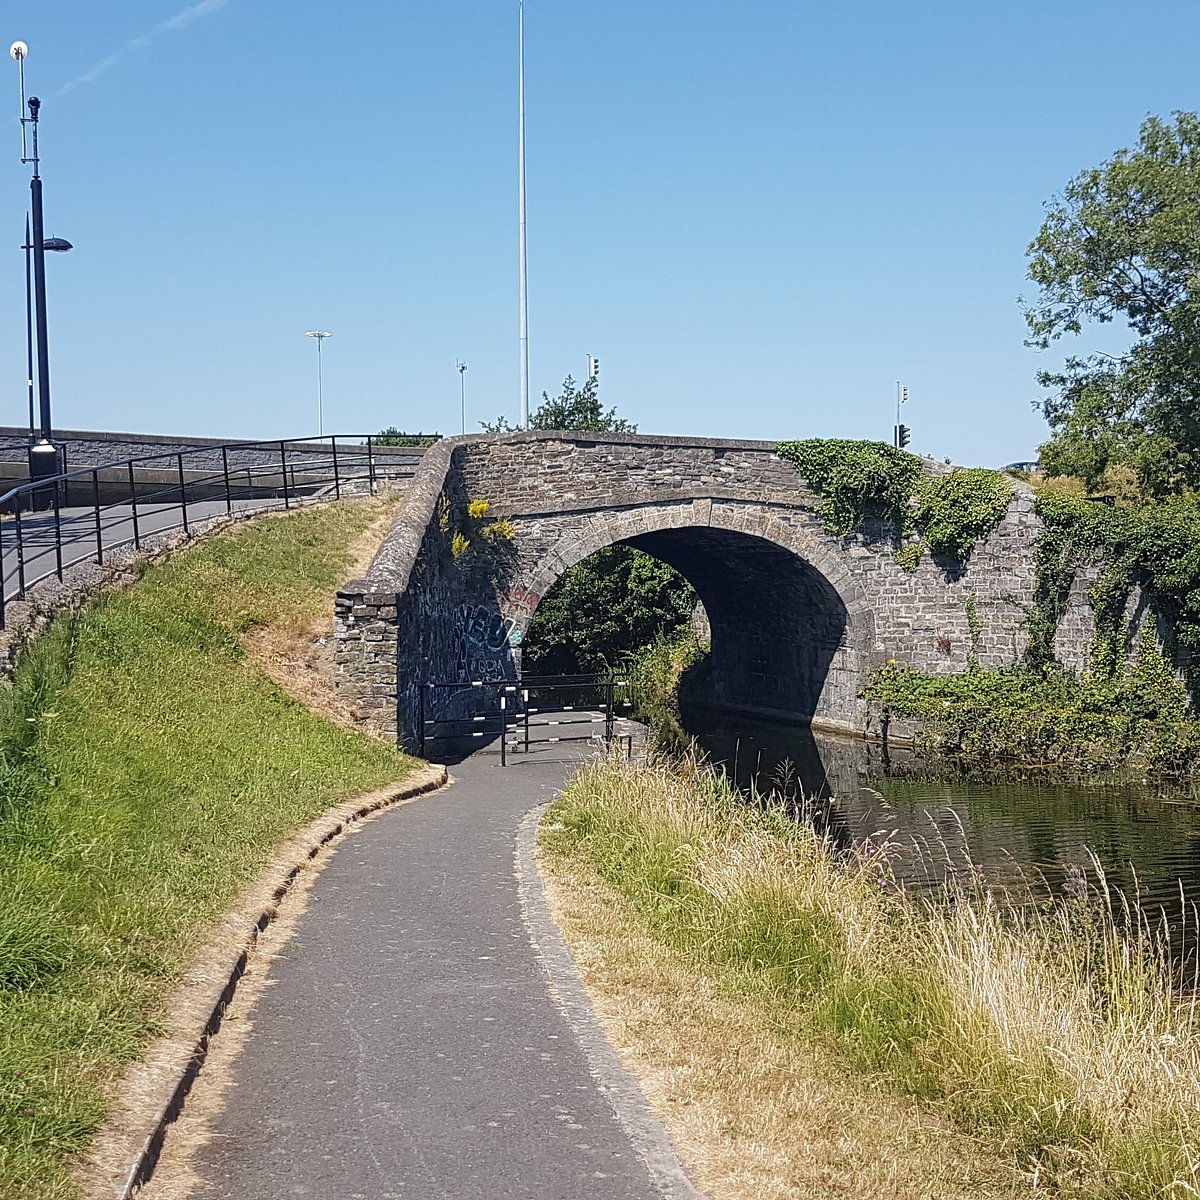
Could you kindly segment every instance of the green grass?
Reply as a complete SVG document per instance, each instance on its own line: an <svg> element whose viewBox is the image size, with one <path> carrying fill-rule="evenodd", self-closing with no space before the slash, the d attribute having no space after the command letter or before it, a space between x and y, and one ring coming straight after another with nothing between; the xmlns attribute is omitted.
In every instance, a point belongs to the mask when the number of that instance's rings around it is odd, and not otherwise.
<svg viewBox="0 0 1200 1200"><path fill-rule="evenodd" d="M690 765L636 767L612 761L585 768L548 812L541 831L542 849L585 865L629 898L652 933L730 990L768 1004L779 1031L829 1047L866 1092L883 1085L920 1098L971 1133L1009 1153L1052 1195L1129 1200L1200 1194L1200 1029L1193 995L1177 984L1161 938L1100 881L1091 894L1042 908L1012 907L972 881L944 899L911 900L897 887L880 846L842 853L780 811L745 805L715 775Z"/></svg>
<svg viewBox="0 0 1200 1200"><path fill-rule="evenodd" d="M376 502L324 506L236 527L149 568L132 588L100 598L81 614L63 617L20 658L11 687L0 693L0 1195L9 1200L73 1196L66 1160L85 1147L105 1114L105 1098L124 1065L139 1055L163 1019L164 999L195 948L199 935L261 870L282 838L334 803L403 776L414 763L388 747L334 728L281 691L244 654L237 634L251 625L303 621L328 606L350 563L346 547L382 510Z"/></svg>

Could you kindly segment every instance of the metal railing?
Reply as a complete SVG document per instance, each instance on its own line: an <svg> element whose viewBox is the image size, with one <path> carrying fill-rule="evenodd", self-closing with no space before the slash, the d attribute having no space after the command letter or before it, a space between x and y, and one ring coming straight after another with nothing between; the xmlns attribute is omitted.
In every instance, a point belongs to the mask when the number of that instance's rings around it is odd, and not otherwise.
<svg viewBox="0 0 1200 1200"><path fill-rule="evenodd" d="M419 693L419 752L422 757L439 750L448 756L464 756L497 741L503 767L513 753L527 756L552 746L596 740L610 747L617 738L616 721L628 714L627 681L609 674L587 674L570 676L530 676L515 680L487 681L431 682L422 686Z"/></svg>
<svg viewBox="0 0 1200 1200"><path fill-rule="evenodd" d="M22 484L0 495L0 629L5 627L8 604L25 599L35 584L53 577L62 583L66 571L84 561L103 566L116 551L130 546L139 551L149 538L180 529L189 537L195 525L221 515L291 508L322 499L375 492L380 480L411 478L420 450L382 450L372 436L343 436L230 443L133 457Z"/></svg>

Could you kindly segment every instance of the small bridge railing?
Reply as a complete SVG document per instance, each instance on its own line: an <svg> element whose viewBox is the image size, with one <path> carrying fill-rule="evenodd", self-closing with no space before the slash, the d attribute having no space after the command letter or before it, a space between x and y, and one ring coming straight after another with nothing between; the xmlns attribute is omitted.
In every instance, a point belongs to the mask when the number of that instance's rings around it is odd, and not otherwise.
<svg viewBox="0 0 1200 1200"><path fill-rule="evenodd" d="M567 676L527 676L517 680L490 681L431 682L422 686L419 696L420 756L426 757L439 751L449 756L464 756L498 740L502 766L515 754L527 756L551 746L598 741L609 747L617 740L631 740L631 735L617 735L616 722L628 714L627 681L613 675L596 673ZM450 707L461 715L441 715Z"/></svg>
<svg viewBox="0 0 1200 1200"><path fill-rule="evenodd" d="M0 629L5 627L8 604L25 599L32 586L53 576L63 582L65 570L84 561L103 565L116 550L131 546L139 550L146 538L180 529L189 534L193 525L215 516L296 506L319 499L374 493L380 480L412 477L416 467L389 447L382 453L372 436L341 436L232 443L134 457L22 484L0 495Z"/></svg>

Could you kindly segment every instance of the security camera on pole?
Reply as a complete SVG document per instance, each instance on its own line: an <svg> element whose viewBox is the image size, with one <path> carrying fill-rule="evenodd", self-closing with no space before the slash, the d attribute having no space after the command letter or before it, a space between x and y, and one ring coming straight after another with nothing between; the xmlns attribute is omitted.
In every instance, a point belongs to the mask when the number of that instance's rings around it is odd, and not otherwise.
<svg viewBox="0 0 1200 1200"><path fill-rule="evenodd" d="M460 395L461 417L462 424L461 431L464 435L466 430L465 413L465 374L467 369L467 365L464 360L456 360L456 368L460 375Z"/></svg>

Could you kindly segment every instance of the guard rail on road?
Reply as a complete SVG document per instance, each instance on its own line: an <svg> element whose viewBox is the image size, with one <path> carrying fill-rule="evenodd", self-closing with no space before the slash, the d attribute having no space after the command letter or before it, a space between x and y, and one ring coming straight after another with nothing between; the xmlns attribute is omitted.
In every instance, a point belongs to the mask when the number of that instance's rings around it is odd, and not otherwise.
<svg viewBox="0 0 1200 1200"><path fill-rule="evenodd" d="M224 514L292 507L321 498L375 493L380 482L412 478L423 450L380 445L373 436L340 436L233 443L136 457L21 484L0 495L0 629L5 627L7 605L25 599L34 584L54 576L61 582L67 569L83 561L102 565L115 550L130 546L140 550L144 538L181 528L188 535L196 522Z"/></svg>

